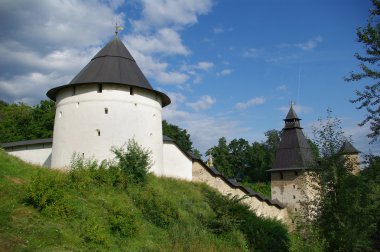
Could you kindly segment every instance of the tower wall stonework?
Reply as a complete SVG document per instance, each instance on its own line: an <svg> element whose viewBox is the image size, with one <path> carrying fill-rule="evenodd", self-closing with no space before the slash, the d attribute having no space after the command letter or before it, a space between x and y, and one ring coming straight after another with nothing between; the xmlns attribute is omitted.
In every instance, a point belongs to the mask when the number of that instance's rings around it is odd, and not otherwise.
<svg viewBox="0 0 380 252"><path fill-rule="evenodd" d="M150 170L157 175L161 175L163 168L162 112L161 98L152 91L134 87L131 94L130 87L125 85L111 84L105 83L101 85L101 93L98 84L84 84L73 87L66 87L59 91L56 98L56 111L54 131L52 163L52 167L57 168L63 168L68 166L73 154L76 153L87 158L94 158L100 161L104 159L109 159L115 157L110 150L113 146L120 147L126 144L129 139L134 139L145 148L149 148L152 152L153 167Z"/></svg>
<svg viewBox="0 0 380 252"><path fill-rule="evenodd" d="M303 199L305 194L305 181L304 172L300 171L283 171L279 172L271 172L271 191L272 199L275 199L286 205L289 209L289 210L297 212L300 208L300 203Z"/></svg>

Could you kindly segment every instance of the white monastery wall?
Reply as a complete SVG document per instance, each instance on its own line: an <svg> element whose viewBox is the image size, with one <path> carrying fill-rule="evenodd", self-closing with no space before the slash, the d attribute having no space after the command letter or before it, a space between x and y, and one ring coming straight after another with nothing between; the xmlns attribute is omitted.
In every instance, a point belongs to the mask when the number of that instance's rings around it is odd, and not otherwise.
<svg viewBox="0 0 380 252"><path fill-rule="evenodd" d="M164 170L163 175L165 176L183 179L191 181L192 179L192 160L184 153L172 142L164 142L163 149L163 164Z"/></svg>
<svg viewBox="0 0 380 252"><path fill-rule="evenodd" d="M115 157L110 150L112 146L120 147L127 143L129 139L133 138L141 145L145 148L149 148L152 152L152 159L154 163L151 171L158 175L162 175L163 159L162 121L161 110L161 98L153 92L139 88L133 87L133 93L130 92L130 87L124 85L108 84L102 84L102 92L98 92L98 84L88 84L74 87L68 87L63 89L57 94L56 103L56 112L54 130L52 165L55 168L63 168L69 165L71 159L74 152L84 156L86 158L94 158L100 161L104 159L109 159Z"/></svg>
<svg viewBox="0 0 380 252"><path fill-rule="evenodd" d="M235 188L227 183L221 178L217 176L213 176L200 162L194 160L193 165L193 181L197 182L203 182L219 191L222 194L226 196L236 196L240 198L245 197L242 201L249 206L251 210L257 214L257 215L280 220L285 223L289 223L288 213L286 208L280 208L265 201L260 199L260 197L251 195L239 188Z"/></svg>
<svg viewBox="0 0 380 252"><path fill-rule="evenodd" d="M27 145L13 146L15 147L5 148L5 149L8 153L21 159L26 162L47 167L50 167L51 163L52 145L47 143L41 144Z"/></svg>

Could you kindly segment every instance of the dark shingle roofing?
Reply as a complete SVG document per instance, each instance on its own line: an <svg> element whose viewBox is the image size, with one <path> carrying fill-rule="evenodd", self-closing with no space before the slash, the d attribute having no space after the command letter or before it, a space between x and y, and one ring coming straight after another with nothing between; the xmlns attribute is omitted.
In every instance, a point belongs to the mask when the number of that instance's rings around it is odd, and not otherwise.
<svg viewBox="0 0 380 252"><path fill-rule="evenodd" d="M53 142L53 138L47 138L45 139L40 139L28 140L20 141L5 143L1 143L0 147L1 146L3 148L7 148L19 146L28 145L43 144L47 143L51 143Z"/></svg>
<svg viewBox="0 0 380 252"><path fill-rule="evenodd" d="M285 127L283 130L280 144L276 154L275 160L271 170L267 171L278 171L293 170L308 169L313 162L314 162L310 146L305 137L300 126L299 121L300 120L297 116L292 106L285 120Z"/></svg>
<svg viewBox="0 0 380 252"><path fill-rule="evenodd" d="M350 142L346 140L343 144L339 152L341 154L357 154L361 152L357 150Z"/></svg>
<svg viewBox="0 0 380 252"><path fill-rule="evenodd" d="M158 94L162 99L162 105L165 106L170 104L170 98L164 93L154 90L148 81L123 43L116 36L111 41L94 56L91 60L74 78L68 85L60 86L52 89L47 92L47 96L54 101L58 92L58 91L65 87L93 83L108 83L119 84L137 87L152 91Z"/></svg>
<svg viewBox="0 0 380 252"><path fill-rule="evenodd" d="M300 120L297 115L294 109L293 110L293 106L292 105L285 119L284 120L296 119Z"/></svg>

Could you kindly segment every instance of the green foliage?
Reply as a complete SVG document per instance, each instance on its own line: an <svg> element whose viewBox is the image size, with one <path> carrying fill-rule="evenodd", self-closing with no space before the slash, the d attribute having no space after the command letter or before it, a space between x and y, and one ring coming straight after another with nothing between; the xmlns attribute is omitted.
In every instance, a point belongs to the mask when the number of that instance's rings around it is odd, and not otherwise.
<svg viewBox="0 0 380 252"><path fill-rule="evenodd" d="M31 107L23 103L13 104L8 104L4 102L0 103L0 142L8 142L52 137L53 131L55 108L55 102L43 100L38 105Z"/></svg>
<svg viewBox="0 0 380 252"><path fill-rule="evenodd" d="M313 198L309 199L303 206L304 213L302 219L300 219L299 232L303 240L310 240L310 236L318 239L317 244L322 244L325 250L330 251L369 251L372 247L372 242L370 238L374 233L376 226L376 220L373 214L372 204L374 204L369 195L371 191L369 184L364 181L362 175L356 176L352 174L353 167L344 156L338 154L341 147L345 139L342 132L339 120L331 116L331 111L328 111L328 115L326 119L320 120L320 126L314 130L316 136L315 141L319 148L320 156L316 167L312 167L312 171L308 173L312 182L310 186L317 195Z"/></svg>
<svg viewBox="0 0 380 252"><path fill-rule="evenodd" d="M220 138L217 146L211 148L205 153L213 156L214 166L227 177L232 178L236 178L242 181L251 183L258 182L266 182L270 181L270 174L267 172L271 167L274 161L276 151L280 142L281 132L276 130L270 130L264 133L267 138L266 141L261 143L255 142L251 144L245 139L233 139L229 144L224 137Z"/></svg>
<svg viewBox="0 0 380 252"><path fill-rule="evenodd" d="M380 25L379 21L380 9L380 1L376 0L371 0L375 8L370 10L370 14L367 25L364 27L359 27L357 30L357 35L358 41L364 45L366 55L355 54L355 56L360 62L359 66L361 71L362 72L356 73L351 72L350 77L346 78L346 81L359 81L366 80L367 82L363 91L356 90L356 99L351 100L352 103L359 103L358 109L365 109L367 112L366 118L358 125L362 126L368 123L371 131L367 136L372 139L372 143L378 139L380 135L380 81L379 83L380 74L378 61L380 60Z"/></svg>
<svg viewBox="0 0 380 252"><path fill-rule="evenodd" d="M161 194L150 187L146 187L146 188L136 195L138 197L134 198L137 204L141 208L145 218L157 226L161 228L167 228L178 221L179 215L178 209L176 209L170 201Z"/></svg>
<svg viewBox="0 0 380 252"><path fill-rule="evenodd" d="M112 152L116 155L117 163L118 161L118 166L124 173L129 179L133 183L140 183L144 182L149 170L152 166L151 155L151 151L140 146L134 139L130 139L128 142L126 151L124 151L123 147L119 148L113 147Z"/></svg>
<svg viewBox="0 0 380 252"><path fill-rule="evenodd" d="M269 182L254 182L256 183L243 182L242 184L247 187L252 189L252 190L261 194L269 198L271 198L271 183Z"/></svg>
<svg viewBox="0 0 380 252"><path fill-rule="evenodd" d="M190 138L190 134L188 134L186 129L182 129L179 127L175 125L169 123L165 120L163 120L162 123L163 135L167 136L171 138L177 143L179 147L185 151L188 151L193 153L197 158L201 158L201 155L200 151L193 147L192 144L193 144Z"/></svg>
<svg viewBox="0 0 380 252"><path fill-rule="evenodd" d="M286 231L281 238L272 228L283 230L283 226L276 221L267 220L278 224L275 227L248 211L246 207L234 204L239 200L228 200L205 185L166 178L158 178L152 175L148 175L144 184L128 183L124 188L115 182L114 163L96 165L92 160L72 160L76 168L69 172L55 171L28 165L0 150L0 194L3 198L0 202L0 251L11 251L25 250L30 251L193 251L227 251L270 250L279 241L284 251L288 245L281 242L288 239ZM268 246L267 239L272 240L272 247ZM102 165L111 167L103 170ZM246 218L248 223L242 223ZM230 231L227 227L234 227Z"/></svg>
<svg viewBox="0 0 380 252"><path fill-rule="evenodd" d="M270 219L260 218L255 215L250 211L248 206L240 203L242 199L235 197L229 198L211 191L206 194L208 198L210 206L214 211L216 215L212 220L208 222L208 226L212 232L221 235L229 232L232 230L238 230L243 233L248 242L249 251L289 251L289 239L286 227L278 222Z"/></svg>

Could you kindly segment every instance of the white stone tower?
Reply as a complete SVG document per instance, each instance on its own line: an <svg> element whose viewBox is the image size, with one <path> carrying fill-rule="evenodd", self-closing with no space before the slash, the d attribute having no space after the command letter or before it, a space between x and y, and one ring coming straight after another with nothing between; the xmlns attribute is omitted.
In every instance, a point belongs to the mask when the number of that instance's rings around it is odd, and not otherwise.
<svg viewBox="0 0 380 252"><path fill-rule="evenodd" d="M153 89L139 68L134 59L116 34L114 38L102 49L94 57L77 75L69 84L53 88L47 92L47 96L56 102L56 112L55 119L52 158L52 168L67 168L74 152L87 158L93 157L99 161L114 157L110 150L112 146L120 147L133 138L142 146L152 151L153 166L151 171L160 176L163 170L162 108L170 103L169 97L163 93Z"/></svg>

